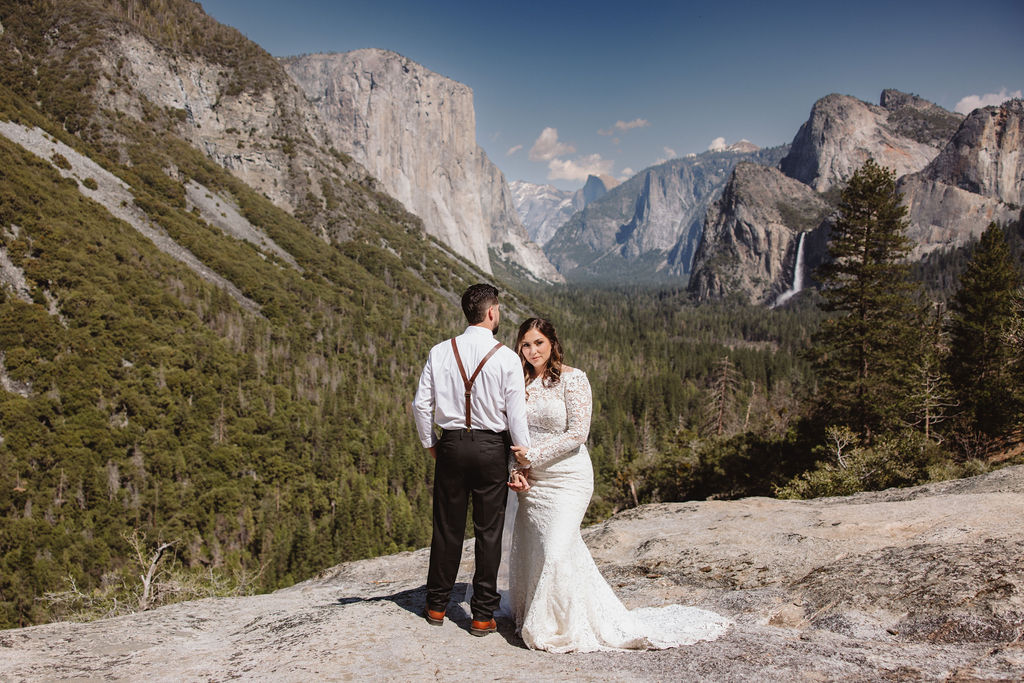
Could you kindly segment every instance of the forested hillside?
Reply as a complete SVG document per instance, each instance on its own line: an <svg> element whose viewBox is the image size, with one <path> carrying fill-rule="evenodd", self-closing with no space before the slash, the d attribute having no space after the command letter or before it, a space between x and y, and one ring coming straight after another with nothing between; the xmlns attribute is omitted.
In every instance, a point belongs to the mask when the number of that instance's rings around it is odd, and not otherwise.
<svg viewBox="0 0 1024 683"><path fill-rule="evenodd" d="M365 193L376 210L353 213L360 227L354 240L329 248L307 228L183 145L160 146L186 177L238 202L241 211L293 257L302 271L266 257L249 244L227 236L184 207L181 184L160 175L142 179L134 167L107 167L128 182L139 206L181 244L229 280L260 308L255 313L154 247L146 238L82 195L75 181L61 177L53 166L0 137L0 185L4 251L14 267L23 271L30 300L25 302L5 287L0 304L0 352L8 384L21 390L0 393L2 558L1 585L7 625L42 618L44 605L33 599L71 576L83 590L119 579L128 550L123 533L138 528L155 540L175 541L175 555L186 567L260 572L259 587L287 585L335 562L425 544L429 531L429 464L412 435L405 408L426 348L460 326L451 294L480 277L430 245L413 220L385 197ZM42 118L11 107L18 99L7 91L5 114L15 120L46 125ZM137 154L148 154L142 135Z"/></svg>
<svg viewBox="0 0 1024 683"><path fill-rule="evenodd" d="M806 496L843 494L978 473L994 466L1024 460L1024 355L1024 296L1019 289L1024 271L1024 231L1019 221L989 233L982 243L935 254L921 262L905 265L909 311L900 340L880 338L880 361L901 369L902 381L894 388L871 378L864 380L864 400L894 413L893 423L871 434L853 429L853 410L840 400L851 379L823 361L829 353L822 326L847 314L825 311L821 294L808 289L784 308L769 309L736 303L694 305L685 292L671 290L570 288L532 292L558 324L568 363L586 369L594 389L595 415L588 443L595 465L598 486L589 512L592 520L643 502L767 495ZM982 420L994 404L1000 406L1001 424ZM1004 261L976 251L1006 253ZM963 376L981 378L973 389ZM881 297L896 289L887 281ZM988 265L976 276L979 258ZM976 298L986 305L967 305Z"/></svg>
<svg viewBox="0 0 1024 683"><path fill-rule="evenodd" d="M0 241L6 286L0 287L0 380L0 625L11 626L62 616L65 609L133 607L140 571L130 539L142 538L145 558L161 542L174 543L164 565L177 571L178 584L204 582L209 590L268 589L293 583L342 560L422 546L429 541L431 464L415 438L406 409L427 348L463 327L456 296L483 275L445 253L395 201L375 190L372 179L343 166L325 186L333 203L317 201L321 212L281 210L174 134L175 114L151 106L141 121L95 102L94 23L117 22L104 3L41 3L0 8L5 29L0 117L63 142L127 184L134 210L205 266L200 272L168 254L90 197L97 179L74 177L67 157L41 158L0 136ZM221 57L254 67L247 41L208 46L209 31L182 35L156 20L175 3L126 3L138 26L151 26L173 43L223 50ZM225 213L230 205L282 252L275 252L225 233L190 200L185 187L198 185ZM348 240L326 240L313 225L324 216L344 224ZM72 585L83 599L71 603L41 599ZM238 289L238 298L202 275L208 269ZM510 293L509 314L518 309Z"/></svg>
<svg viewBox="0 0 1024 683"><path fill-rule="evenodd" d="M805 399L813 390L814 379L811 364L803 357L822 315L808 303L779 310L730 303L694 306L684 289L656 290L641 288L598 289L573 287L532 292L540 302L536 307L555 321L569 364L587 371L594 394L594 415L588 446L595 464L597 487L589 513L592 520L643 502L773 494L772 484L783 482L813 464L809 443L800 443L795 428L805 411Z"/></svg>
<svg viewBox="0 0 1024 683"><path fill-rule="evenodd" d="M428 348L464 328L457 297L468 284L489 278L438 243L356 163L322 142L275 60L235 31L217 24L188 0L0 0L0 491L0 628L60 618L94 617L197 596L275 589L347 560L424 546L429 542L432 463L416 439L408 404ZM1015 457L1024 392L1022 308L1019 294L1023 233L1016 223L986 234L979 246L931 257L914 271L927 290L913 299L919 346L886 349L884 359L928 360L908 368L921 392L901 394L885 433L855 434L824 388L831 379L822 330L848 310L822 310L822 297L808 289L775 311L728 302L696 306L682 289L544 287L499 271L506 344L520 319L537 313L552 318L567 350L566 361L589 374L596 399L590 442L597 480L591 520L642 502L750 495L808 495L918 482L983 469ZM218 95L201 126L194 110L158 103L133 86L127 66L104 50L120 39L161 58L201 60ZM262 127L230 125L242 102L261 103ZM977 332L992 342L980 356L949 342ZM982 419L1001 396L1005 405L997 423ZM950 302L936 314L930 299Z"/></svg>

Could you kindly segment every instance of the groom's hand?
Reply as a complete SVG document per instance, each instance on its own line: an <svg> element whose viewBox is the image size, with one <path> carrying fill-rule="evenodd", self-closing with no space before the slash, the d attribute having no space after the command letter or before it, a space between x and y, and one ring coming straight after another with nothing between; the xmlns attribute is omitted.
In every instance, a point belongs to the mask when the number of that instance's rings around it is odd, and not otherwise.
<svg viewBox="0 0 1024 683"><path fill-rule="evenodd" d="M436 460L436 448L434 447L430 447L427 449L433 459Z"/></svg>

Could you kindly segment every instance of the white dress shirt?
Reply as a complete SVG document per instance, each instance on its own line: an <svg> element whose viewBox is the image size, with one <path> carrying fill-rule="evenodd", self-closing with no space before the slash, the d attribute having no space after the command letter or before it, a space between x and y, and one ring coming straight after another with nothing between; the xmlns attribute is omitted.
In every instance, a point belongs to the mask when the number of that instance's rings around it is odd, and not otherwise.
<svg viewBox="0 0 1024 683"><path fill-rule="evenodd" d="M473 384L471 396L471 428L499 432L510 431L513 445L530 446L526 413L524 376L521 362L517 354L503 345L486 363ZM419 437L424 448L433 447L437 440L433 424L449 430L464 429L466 424L465 405L465 386L449 339L434 346L423 369L412 406ZM467 377L471 377L481 360L497 343L491 331L482 326L468 326L463 334L455 338Z"/></svg>

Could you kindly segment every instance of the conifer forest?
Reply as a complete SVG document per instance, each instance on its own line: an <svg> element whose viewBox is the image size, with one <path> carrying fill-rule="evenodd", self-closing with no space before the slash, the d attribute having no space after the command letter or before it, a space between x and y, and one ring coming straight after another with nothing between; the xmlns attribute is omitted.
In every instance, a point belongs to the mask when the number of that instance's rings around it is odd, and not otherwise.
<svg viewBox="0 0 1024 683"><path fill-rule="evenodd" d="M540 314L556 324L569 365L586 370L594 391L594 414L588 443L597 479L588 522L650 502L769 496L800 498L846 494L970 475L1024 460L1024 222L993 223L976 242L909 261L905 211L892 172L868 160L837 197L827 264L811 275L815 283L776 309L728 300L698 304L680 283L619 286L539 283L504 268L487 275L425 234L419 221L334 149L314 150L326 161L314 188L305 187L287 212L175 134L181 114L143 99L138 119L92 98L104 67L95 56L110 26L129 26L168 50L191 51L233 69L229 93L276 88L281 67L241 36L175 1L82 0L70 3L0 3L5 39L0 50L0 122L19 124L95 163L131 193L130 207L238 289L230 292L163 251L88 194L104 184L99 176L75 180L68 155L43 159L0 135L0 628L119 614L179 600L267 591L297 583L341 562L425 547L430 542L433 463L416 438L409 405L428 349L465 328L457 297L471 283L492 280L503 294L500 340L512 345L519 321ZM210 225L185 194L194 185L234 208L288 256L271 255ZM293 162L314 143L282 134L268 144ZM63 28L59 38L46 30L55 21Z"/></svg>

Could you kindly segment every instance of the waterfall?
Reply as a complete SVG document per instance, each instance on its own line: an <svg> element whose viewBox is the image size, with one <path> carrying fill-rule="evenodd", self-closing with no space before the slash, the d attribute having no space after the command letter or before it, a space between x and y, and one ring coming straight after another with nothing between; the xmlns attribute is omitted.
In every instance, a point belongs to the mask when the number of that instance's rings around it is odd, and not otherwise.
<svg viewBox="0 0 1024 683"><path fill-rule="evenodd" d="M802 290L804 286L804 243L806 232L801 232L798 243L792 290L794 294Z"/></svg>
<svg viewBox="0 0 1024 683"><path fill-rule="evenodd" d="M798 241L793 280L792 286L786 291L779 296L771 307L773 308L781 305L787 301L804 288L804 240L807 232L801 232Z"/></svg>

